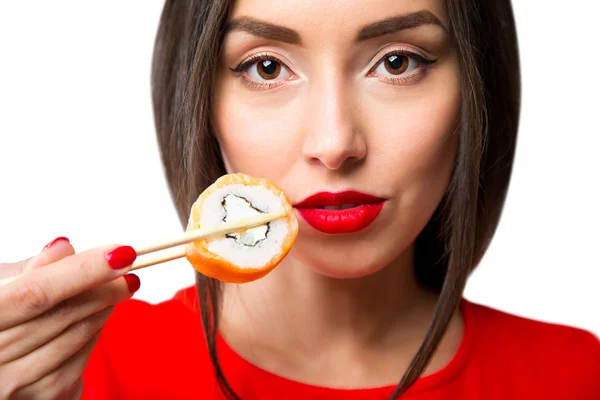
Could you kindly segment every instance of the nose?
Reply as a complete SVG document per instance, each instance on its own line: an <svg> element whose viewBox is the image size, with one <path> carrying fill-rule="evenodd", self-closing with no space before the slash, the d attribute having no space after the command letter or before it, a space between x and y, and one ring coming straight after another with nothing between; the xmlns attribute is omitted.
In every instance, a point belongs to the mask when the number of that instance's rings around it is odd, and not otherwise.
<svg viewBox="0 0 600 400"><path fill-rule="evenodd" d="M317 85L310 90L308 111L306 115L305 138L302 151L305 159L312 164L317 163L331 170L336 170L364 159L367 153L367 143L356 122L357 116L353 114L353 106L343 82L338 82L331 77L322 84Z"/></svg>

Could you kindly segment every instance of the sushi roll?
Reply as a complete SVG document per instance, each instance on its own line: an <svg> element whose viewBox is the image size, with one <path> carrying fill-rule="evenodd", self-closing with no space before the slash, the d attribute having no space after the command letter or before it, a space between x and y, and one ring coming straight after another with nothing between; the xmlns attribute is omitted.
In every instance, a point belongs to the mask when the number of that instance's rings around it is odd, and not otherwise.
<svg viewBox="0 0 600 400"><path fill-rule="evenodd" d="M220 223L233 221L263 213L271 213L286 210L287 216L239 233L233 233L218 237L199 240L186 245L186 258L196 270L205 275L222 281L234 283L245 283L261 278L274 269L288 253L297 237L298 223L290 202L283 190L266 180L239 173L222 176L204 191L192 206L187 228L187 232L207 226L215 226Z"/></svg>

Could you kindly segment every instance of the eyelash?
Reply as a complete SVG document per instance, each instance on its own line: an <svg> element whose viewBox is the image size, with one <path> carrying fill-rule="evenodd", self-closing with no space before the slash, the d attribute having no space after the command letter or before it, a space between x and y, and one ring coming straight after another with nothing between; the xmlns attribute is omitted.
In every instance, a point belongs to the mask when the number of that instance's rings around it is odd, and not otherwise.
<svg viewBox="0 0 600 400"><path fill-rule="evenodd" d="M371 75L376 69L390 57L397 56L409 57L417 61L419 65L414 71L406 75L408 76L401 76L393 78L389 76L379 76L378 78L388 83L398 85L403 85L413 83L422 77L422 74L426 72L429 67L437 61L437 59L429 59L419 54L405 50L394 50L385 54L369 71L367 75Z"/></svg>
<svg viewBox="0 0 600 400"><path fill-rule="evenodd" d="M264 53L260 53L250 57L231 70L233 72L239 77L243 79L245 84L249 85L253 89L264 90L273 88L282 84L278 82L258 82L254 80L248 78L244 75L251 66L257 62L269 60L280 64L290 71L291 70L287 65L277 58L268 54Z"/></svg>
<svg viewBox="0 0 600 400"><path fill-rule="evenodd" d="M256 62L261 61L269 60L282 63L278 59L269 55L265 53L261 53L252 56L248 59L239 64L236 68L232 69L233 72L240 73L246 72L247 69Z"/></svg>
<svg viewBox="0 0 600 400"><path fill-rule="evenodd" d="M421 70L420 73L410 73L408 77L398 77L394 78L387 76L378 77L387 83L399 85L412 83L416 79L429 67L437 61L437 59L433 60L426 58L419 54L404 50L395 50L387 53L369 70L368 75L370 75L388 58L392 56L400 56L409 57L415 59L419 64L416 70ZM265 53L259 53L242 62L236 68L230 68L237 76L242 78L247 85L254 89L269 89L282 84L278 82L260 82L247 78L245 74L249 68L257 62L268 60L279 63L291 72L291 70L287 65L277 58Z"/></svg>

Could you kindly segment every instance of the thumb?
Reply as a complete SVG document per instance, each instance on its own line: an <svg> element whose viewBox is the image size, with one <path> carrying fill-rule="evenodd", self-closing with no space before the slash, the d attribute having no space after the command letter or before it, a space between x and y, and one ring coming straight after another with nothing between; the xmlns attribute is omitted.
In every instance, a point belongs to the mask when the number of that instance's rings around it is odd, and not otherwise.
<svg viewBox="0 0 600 400"><path fill-rule="evenodd" d="M75 251L68 238L64 237L58 237L46 245L39 254L23 262L22 267L22 272L39 268L51 264L75 253Z"/></svg>
<svg viewBox="0 0 600 400"><path fill-rule="evenodd" d="M55 262L65 257L75 254L74 249L70 243L68 238L64 237L58 237L46 245L38 255L29 258L15 263L0 263L0 280L15 277L20 275L26 271L38 268Z"/></svg>
<svg viewBox="0 0 600 400"><path fill-rule="evenodd" d="M27 263L35 257L27 259L14 263L4 263L0 264L0 280L3 280L7 278L11 278L17 276L22 273Z"/></svg>

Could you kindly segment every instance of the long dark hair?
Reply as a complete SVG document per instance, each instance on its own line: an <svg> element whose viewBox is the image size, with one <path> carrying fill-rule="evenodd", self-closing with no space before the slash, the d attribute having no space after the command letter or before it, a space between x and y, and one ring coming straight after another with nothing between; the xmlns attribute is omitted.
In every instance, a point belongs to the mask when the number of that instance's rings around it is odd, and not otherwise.
<svg viewBox="0 0 600 400"><path fill-rule="evenodd" d="M438 345L461 298L468 276L482 258L494 234L502 211L512 169L520 109L520 74L515 24L510 0L447 0L447 11L452 39L459 59L462 99L457 153L452 178L442 201L429 222L416 240L415 273L420 283L438 292L439 298L432 322L421 346L391 397L395 398L407 390L425 369ZM211 103L215 76L225 29L234 0L166 0L155 43L152 74L152 92L156 130L166 176L182 225L186 226L190 208L201 192L219 177L226 173L215 134L211 126ZM216 346L221 288L218 281L196 273L196 283L205 336L219 385L229 399L239 399L226 380L218 360Z"/></svg>

